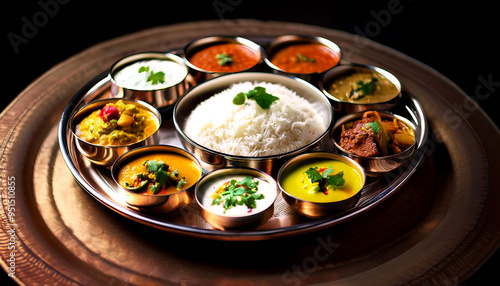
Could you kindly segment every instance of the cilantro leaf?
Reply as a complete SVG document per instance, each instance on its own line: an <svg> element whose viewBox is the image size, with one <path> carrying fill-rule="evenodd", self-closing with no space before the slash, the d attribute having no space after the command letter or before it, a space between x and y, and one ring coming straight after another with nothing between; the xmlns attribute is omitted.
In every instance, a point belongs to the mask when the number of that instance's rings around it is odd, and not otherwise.
<svg viewBox="0 0 500 286"><path fill-rule="evenodd" d="M308 58L305 56L299 53L297 54L297 58L299 61L308 62L315 62L315 59L313 58Z"/></svg>
<svg viewBox="0 0 500 286"><path fill-rule="evenodd" d="M159 169L159 170L155 172L156 182L160 184L161 188L163 186L167 186L168 180L168 173L162 169ZM170 185L169 183L168 186Z"/></svg>
<svg viewBox="0 0 500 286"><path fill-rule="evenodd" d="M237 105L241 105L245 103L246 101L246 97L244 93L242 92L238 93L233 99L233 104Z"/></svg>
<svg viewBox="0 0 500 286"><path fill-rule="evenodd" d="M329 174L333 172L333 169L331 165L330 167L329 167L323 171L323 175L322 176L323 178L327 178Z"/></svg>
<svg viewBox="0 0 500 286"><path fill-rule="evenodd" d="M251 190L255 188L256 188L259 183L259 181L255 180L253 180L251 176L246 176L245 178L235 183L237 184L235 185L246 186Z"/></svg>
<svg viewBox="0 0 500 286"><path fill-rule="evenodd" d="M152 70L147 80L148 81L152 81L150 82L154 85L158 83L158 82L163 83L164 83L165 79L165 73L161 71L154 73Z"/></svg>
<svg viewBox="0 0 500 286"><path fill-rule="evenodd" d="M369 122L364 125L365 128L371 128L375 135L377 135L382 127L380 123L377 121L373 121L375 122Z"/></svg>
<svg viewBox="0 0 500 286"><path fill-rule="evenodd" d="M318 170L318 168L317 167L313 168L311 167L305 172L309 179L311 183L313 183L320 182L323 178L323 177Z"/></svg>
<svg viewBox="0 0 500 286"><path fill-rule="evenodd" d="M218 59L218 63L221 67L222 66L229 64L233 62L233 60L232 56L222 53L221 54L217 54L215 58Z"/></svg>
<svg viewBox="0 0 500 286"><path fill-rule="evenodd" d="M264 194L256 194L259 181L257 180L253 180L251 176L247 176L240 181L232 180L227 183L227 182L222 185L223 191L219 193L214 193L215 196L213 202L212 200L212 205L218 205L222 203L224 208L224 214L229 209L237 205L245 205L251 209L256 207L256 201L264 198Z"/></svg>
<svg viewBox="0 0 500 286"><path fill-rule="evenodd" d="M242 104L246 101L244 97L246 96L247 99L255 100L260 107L264 109L269 109L273 102L279 99L279 97L274 96L266 92L265 88L263 87L258 86L253 89L245 93L241 92L236 95L233 99L233 103L237 105L241 105Z"/></svg>
<svg viewBox="0 0 500 286"><path fill-rule="evenodd" d="M376 82L378 82L378 78L372 78L371 80L367 81L361 81L361 80L356 82L356 87L351 89L350 96L348 96L352 99L359 99L367 95L368 95L374 91L376 87Z"/></svg>
<svg viewBox="0 0 500 286"><path fill-rule="evenodd" d="M343 177L343 171L342 171L337 174L329 176L328 179L328 185L335 186L339 187L344 185L345 181L345 180Z"/></svg>
<svg viewBox="0 0 500 286"><path fill-rule="evenodd" d="M148 160L143 164L146 165L147 163L147 171L150 172L156 172L164 167L164 162L162 161L152 160Z"/></svg>
<svg viewBox="0 0 500 286"><path fill-rule="evenodd" d="M141 66L138 71L138 73L147 72L149 71L150 67L148 66Z"/></svg>

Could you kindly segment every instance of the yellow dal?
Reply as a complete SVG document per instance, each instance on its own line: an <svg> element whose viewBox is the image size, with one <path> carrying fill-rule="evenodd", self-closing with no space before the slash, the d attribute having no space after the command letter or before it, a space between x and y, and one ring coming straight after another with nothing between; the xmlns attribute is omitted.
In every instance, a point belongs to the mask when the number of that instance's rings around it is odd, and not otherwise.
<svg viewBox="0 0 500 286"><path fill-rule="evenodd" d="M289 194L297 198L313 202L335 202L347 199L353 196L361 189L362 183L361 175L350 166L340 161L328 159L321 159L317 160L306 160L301 164L285 174L280 183L285 191ZM336 174L341 171L345 172L342 178L346 179L344 185L340 187L335 187L335 190L330 190L327 194L320 192L309 193L309 188L306 189L302 187L306 184L302 182L302 174L310 168L318 167L319 168L327 168L331 166Z"/></svg>

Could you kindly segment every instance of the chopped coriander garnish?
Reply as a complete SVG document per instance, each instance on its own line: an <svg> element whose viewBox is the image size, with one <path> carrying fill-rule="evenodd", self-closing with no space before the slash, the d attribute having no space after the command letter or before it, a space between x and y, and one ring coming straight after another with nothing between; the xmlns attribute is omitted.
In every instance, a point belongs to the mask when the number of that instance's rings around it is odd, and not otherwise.
<svg viewBox="0 0 500 286"><path fill-rule="evenodd" d="M305 171L305 173L309 179L310 183L314 184L313 190L325 192L323 193L328 194L328 187L331 186L335 191L335 187L340 187L344 185L345 181L343 177L344 173L342 171L335 174L333 169L331 166L327 168L322 168L320 169L317 167L312 168L312 167Z"/></svg>
<svg viewBox="0 0 500 286"><path fill-rule="evenodd" d="M274 96L266 92L265 88L258 86L253 89L245 93L241 92L236 95L233 99L233 104L237 105L241 105L245 103L246 99L250 99L255 100L260 107L264 109L269 109L273 102L279 99L279 97Z"/></svg>
<svg viewBox="0 0 500 286"><path fill-rule="evenodd" d="M377 136L381 128L383 128L381 124L377 121L374 121L372 122L365 123L364 127L367 128L371 128L374 134Z"/></svg>
<svg viewBox="0 0 500 286"><path fill-rule="evenodd" d="M147 80L147 81L151 81L151 82L153 85L159 83L157 82L164 83L165 79L165 73L160 71L155 73L151 72Z"/></svg>
<svg viewBox="0 0 500 286"><path fill-rule="evenodd" d="M150 67L148 66L143 66L139 68L138 72L140 73L145 72L149 72L149 74L147 80L147 81L152 83L154 85L159 83L157 82L164 83L165 79L165 73L161 71L155 73L154 71L150 71Z"/></svg>
<svg viewBox="0 0 500 286"><path fill-rule="evenodd" d="M143 72L148 72L150 68L149 66L144 66L140 67L138 72L140 73Z"/></svg>
<svg viewBox="0 0 500 286"><path fill-rule="evenodd" d="M179 177L179 170L169 171L169 166L162 161L154 160L145 160L142 165L146 167L145 172L136 174L133 182L131 183L126 182L125 187L129 190L136 192L140 192L148 186L149 186L149 192L153 194L158 194L162 189L168 188L172 186L177 187L177 190L181 190L183 185L187 183L184 177Z"/></svg>
<svg viewBox="0 0 500 286"><path fill-rule="evenodd" d="M227 210L238 205L246 205L250 209L256 208L256 201L264 198L264 194L257 194L259 181L254 179L250 176L246 176L243 180L237 181L233 179L219 187L212 196L214 199L211 205L218 205L222 204L224 208L224 215Z"/></svg>
<svg viewBox="0 0 500 286"><path fill-rule="evenodd" d="M349 97L354 100L359 99L367 95L368 95L374 91L376 87L376 82L378 82L378 78L372 78L371 80L367 81L361 81L356 82L356 86L352 88Z"/></svg>
<svg viewBox="0 0 500 286"><path fill-rule="evenodd" d="M222 66L229 64L233 62L233 60L232 56L222 53L220 54L219 54L214 58L218 59L218 63L221 67Z"/></svg>
<svg viewBox="0 0 500 286"><path fill-rule="evenodd" d="M299 53L297 54L297 58L299 61L308 62L315 62L315 59L311 58L307 58L307 57Z"/></svg>

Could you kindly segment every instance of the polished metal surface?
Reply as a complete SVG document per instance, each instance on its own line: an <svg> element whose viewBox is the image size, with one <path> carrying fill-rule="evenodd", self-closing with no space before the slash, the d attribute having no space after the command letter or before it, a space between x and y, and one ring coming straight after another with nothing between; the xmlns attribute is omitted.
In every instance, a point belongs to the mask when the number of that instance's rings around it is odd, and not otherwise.
<svg viewBox="0 0 500 286"><path fill-rule="evenodd" d="M185 92L189 88L194 85L193 79L188 72L188 68L183 59L176 55L171 53L151 52L147 52L130 55L118 61L111 66L109 74L112 84L111 92L112 96L128 99L139 100L146 102L158 109L166 108L174 105L177 101ZM143 60L150 60L148 59L168 60L176 63L185 69L186 74L181 81L165 88L149 90L140 90L123 87L116 83L114 76L119 70L132 63Z"/></svg>
<svg viewBox="0 0 500 286"><path fill-rule="evenodd" d="M201 217L216 229L225 230L238 229L243 230L256 228L262 225L272 217L274 213L274 202L279 194L276 182L270 175L256 169L237 167L227 167L212 171L207 174L196 184L195 193L196 202L197 202L201 209ZM203 190L205 185L219 176L226 176L229 175L241 175L250 176L266 181L271 187L272 203L261 211L257 212L255 211L248 215L240 216L228 216L215 213L211 211L202 204Z"/></svg>
<svg viewBox="0 0 500 286"><path fill-rule="evenodd" d="M246 20L185 23L143 31L99 44L57 65L26 88L0 116L0 181L2 200L0 211L0 265L9 274L10 240L15 247L16 273L14 281L22 285L161 285L176 284L287 285L295 283L345 285L459 284L481 266L500 245L500 180L493 172L500 163L497 150L500 132L479 108L466 114L453 107L465 103L475 105L457 86L434 70L394 50L370 41L362 47L356 47L354 35L324 28L291 23ZM361 208L330 224L330 220L312 220L296 215L289 209L278 209L279 217L271 217L266 228L254 233L253 240L270 236L279 239L245 242L235 240L251 240L247 233L213 231L208 225L201 238L183 235L204 225L195 209L178 215L158 216L124 208L121 201L105 188L109 185L107 169L95 168L72 149L60 150L57 126L68 103L75 107L93 99L109 96L110 85L106 74L96 76L125 55L141 50L173 50L199 38L215 34L222 30L261 41L283 34L298 33L335 39L350 61L369 63L391 71L403 83L403 94L419 101L427 116L429 134L414 154L421 158L409 176L402 178L391 172L387 179L394 180L389 191L380 187L386 185L386 178L369 178L359 202ZM230 260L220 254L222 249L239 249L251 245L252 256L235 256ZM175 133L162 134L161 140L181 144ZM15 200L15 226L9 219L10 200ZM294 236L278 235L291 225L297 225ZM173 126L170 118L163 117L163 126ZM83 86L82 98L71 99ZM72 172L82 173L82 177L75 180ZM73 166L66 165L69 158L76 160ZM74 144L70 135L63 144ZM92 189L97 183L102 193ZM177 229L168 220L178 222ZM226 239L205 239L214 236Z"/></svg>
<svg viewBox="0 0 500 286"><path fill-rule="evenodd" d="M228 73L207 71L196 66L189 61L193 54L204 48L217 44L230 43L243 45L255 51L259 56L259 61L252 67L238 72L254 72L261 71L264 60L266 56L265 51L260 45L246 38L237 36L210 36L194 40L186 45L183 50L183 57L189 69L189 73L194 79L196 83L201 83L208 80Z"/></svg>
<svg viewBox="0 0 500 286"><path fill-rule="evenodd" d="M334 144L337 152L353 159L363 167L367 175L374 176L382 175L397 169L410 160L418 145L423 143L418 139L422 139L421 134L427 134L425 118L423 115L420 121L413 122L406 118L400 115L382 111L379 111L380 117L384 120L392 120L396 118L414 130L415 137L415 141L411 146L399 153L387 156L365 157L350 153L341 147L339 143L343 125L347 123L362 119L364 112L357 112L346 115L338 119L331 130L330 137ZM414 118L418 118L417 114L413 114ZM411 118L409 113L408 117Z"/></svg>
<svg viewBox="0 0 500 286"><path fill-rule="evenodd" d="M335 111L347 114L357 112L371 110L390 110L397 106L398 102L402 95L402 86L400 81L391 73L385 70L375 66L344 62L334 68L329 70L322 75L318 83L320 89L331 101L332 106ZM376 72L388 79L397 88L398 92L392 99L383 102L371 103L359 103L342 101L332 95L328 92L328 88L335 79L347 72L354 71L365 71L367 70Z"/></svg>
<svg viewBox="0 0 500 286"><path fill-rule="evenodd" d="M128 190L118 183L118 174L123 165L137 157L152 153L169 153L178 154L187 158L194 162L199 169L201 178L202 170L200 162L191 154L185 150L175 146L167 145L152 145L136 148L131 150L119 157L113 164L111 168L111 176L115 184L113 187L117 189L119 194L124 197L125 202L135 209L145 212L166 213L175 211L186 207L192 201L195 185L190 186L190 187L174 193L166 195L152 195L137 193Z"/></svg>
<svg viewBox="0 0 500 286"><path fill-rule="evenodd" d="M366 182L366 177L364 169L354 160L346 156L327 152L314 152L312 153L302 154L291 159L282 166L278 174L277 179L278 186L281 191L285 201L294 209L303 215L314 219L328 216L354 207L360 199L362 190ZM306 160L313 160L315 159L328 159L343 162L352 168L360 175L361 183L360 189L351 197L341 201L329 202L318 202L308 201L294 196L288 193L282 186L282 179L289 175L289 172Z"/></svg>
<svg viewBox="0 0 500 286"><path fill-rule="evenodd" d="M187 150L195 155L201 162L204 168L208 170L213 170L221 167L230 166L238 166L255 168L263 171L271 175L276 176L281 164L294 156L310 150L317 150L325 147L325 141L328 141L327 135L333 123L333 112L330 104L327 98L315 87L301 79L268 73L244 72L225 75L200 84L185 94L174 107L173 118L175 128L179 134L183 145ZM297 149L284 153L269 156L253 157L227 154L213 150L199 144L187 136L184 132L186 121L192 110L200 103L217 93L230 87L232 84L245 81L256 82L268 82L282 85L295 92L310 102L314 103L314 107L324 120L324 125L326 128L318 138L306 145Z"/></svg>

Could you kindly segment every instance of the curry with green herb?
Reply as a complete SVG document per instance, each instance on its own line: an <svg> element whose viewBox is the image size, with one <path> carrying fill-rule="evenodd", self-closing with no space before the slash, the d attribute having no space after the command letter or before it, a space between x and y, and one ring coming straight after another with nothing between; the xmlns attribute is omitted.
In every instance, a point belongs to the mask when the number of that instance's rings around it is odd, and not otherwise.
<svg viewBox="0 0 500 286"><path fill-rule="evenodd" d="M360 174L353 168L347 164L338 160L326 159L311 159L303 162L295 167L282 178L280 183L285 191L290 195L305 201L314 202L325 203L342 201L354 196L359 192L362 186L362 179Z"/></svg>
<svg viewBox="0 0 500 286"><path fill-rule="evenodd" d="M159 127L159 120L150 112L132 103L127 103L122 100L116 102L107 104L102 108L95 111L85 118L76 126L75 133L78 137L90 143L105 146L116 146L132 144L144 140L155 132Z"/></svg>
<svg viewBox="0 0 500 286"><path fill-rule="evenodd" d="M192 160L184 156L174 153L155 153L148 154L132 160L121 167L117 176L117 180L120 185L132 192L150 195L165 195L177 192L188 188L196 183L201 175L201 171L198 165Z"/></svg>
<svg viewBox="0 0 500 286"><path fill-rule="evenodd" d="M332 82L327 91L330 94L339 100L344 102L348 102L364 104L369 103L376 103L388 101L396 97L399 93L399 91L395 85L379 73L374 71L370 71L351 71L340 76Z"/></svg>

